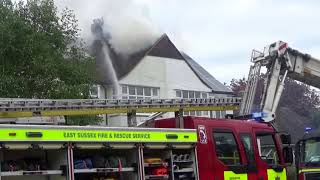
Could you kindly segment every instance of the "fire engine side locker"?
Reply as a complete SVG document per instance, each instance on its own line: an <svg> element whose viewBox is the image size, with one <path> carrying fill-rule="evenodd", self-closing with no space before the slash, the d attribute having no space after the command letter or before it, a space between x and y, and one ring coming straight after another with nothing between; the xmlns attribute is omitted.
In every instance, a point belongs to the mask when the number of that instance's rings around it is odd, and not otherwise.
<svg viewBox="0 0 320 180"><path fill-rule="evenodd" d="M64 179L73 180L77 179L75 175L81 173L103 173L113 171L113 172L126 171L137 174L128 178L144 180L144 176L143 159L143 144L147 143L153 146L160 144L165 144L169 147L173 146L188 145L189 147L197 142L196 130L165 129L155 128L150 129L140 128L117 128L95 127L50 126L39 126L35 125L31 126L21 125L0 125L0 143L4 148L6 144L23 144L23 150L26 155L30 155L27 151L33 148L39 151L44 151L48 148L57 150L62 150L62 153L53 152L50 157L51 167L55 167L49 171L44 172L40 171L28 173L36 173L31 176L26 176L32 179L60 180ZM131 161L137 164L135 168L127 167L108 168L102 170L97 168L75 169L75 158L79 150L99 152L115 152L121 150L128 156ZM7 173L0 172L0 179L8 174L12 173L16 174L20 172L14 170ZM15 179L26 179L25 173L23 173ZM172 159L171 150L168 150L167 157ZM138 153L127 153L128 149ZM66 168L61 169L55 169L62 165ZM51 173L57 174L60 176L52 176ZM197 165L196 158L194 164Z"/></svg>
<svg viewBox="0 0 320 180"><path fill-rule="evenodd" d="M67 151L63 143L53 143L45 142L47 143L16 142L3 142L0 151L0 155L1 163L4 167L0 167L0 180L14 180L18 179L35 180L66 180L67 178L66 170L67 164ZM7 169L9 168L12 169L12 170Z"/></svg>
<svg viewBox="0 0 320 180"><path fill-rule="evenodd" d="M172 156L172 165L173 179L176 180L182 179L195 180L199 180L197 154L196 147L197 149L196 145L174 145L172 151L171 150Z"/></svg>
<svg viewBox="0 0 320 180"><path fill-rule="evenodd" d="M134 143L85 143L80 142L72 144L72 153L73 165L83 157L84 162L90 161L91 167L76 168L75 164L72 172L75 180L81 180L94 179L107 178L111 176L115 176L121 179L129 179L136 180L140 179L140 171L141 167L139 166L140 162L139 147ZM90 160L86 157L91 157Z"/></svg>
<svg viewBox="0 0 320 180"><path fill-rule="evenodd" d="M199 179L195 144L186 144L180 143L182 144L170 143L166 144L148 143L143 146L141 150L142 154L143 174L143 180L152 179L164 179L177 180L182 179L195 180ZM163 168L168 170L166 174L162 175L161 170ZM160 172L152 174L157 168Z"/></svg>
<svg viewBox="0 0 320 180"><path fill-rule="evenodd" d="M173 179L172 176L170 169L171 169L171 150L167 144L163 143L147 143L142 145L141 148L141 159L143 170L143 178L141 178L146 180L150 179Z"/></svg>

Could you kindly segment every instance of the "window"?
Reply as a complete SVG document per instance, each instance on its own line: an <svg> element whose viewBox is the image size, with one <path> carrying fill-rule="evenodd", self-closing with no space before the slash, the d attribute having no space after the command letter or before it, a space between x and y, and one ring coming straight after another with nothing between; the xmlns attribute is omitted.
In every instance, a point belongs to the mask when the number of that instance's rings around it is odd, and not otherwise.
<svg viewBox="0 0 320 180"><path fill-rule="evenodd" d="M131 86L129 86L129 95L136 95L135 91L135 87Z"/></svg>
<svg viewBox="0 0 320 180"><path fill-rule="evenodd" d="M195 93L193 91L189 91L189 98L195 98Z"/></svg>
<svg viewBox="0 0 320 180"><path fill-rule="evenodd" d="M128 93L127 88L129 87L125 86L122 86L122 94L127 94Z"/></svg>
<svg viewBox="0 0 320 180"><path fill-rule="evenodd" d="M216 118L225 118L226 112L227 111L216 111Z"/></svg>
<svg viewBox="0 0 320 180"><path fill-rule="evenodd" d="M132 86L122 85L122 99L127 99L129 96L129 99L144 99L159 98L159 88L146 87L140 86Z"/></svg>
<svg viewBox="0 0 320 180"><path fill-rule="evenodd" d="M208 93L204 92L195 91L181 90L176 90L176 97L181 98L208 98Z"/></svg>
<svg viewBox="0 0 320 180"><path fill-rule="evenodd" d="M145 96L151 96L151 88L146 87L145 89L144 87L144 92Z"/></svg>
<svg viewBox="0 0 320 180"><path fill-rule="evenodd" d="M190 97L188 95L188 91L182 91L183 96L181 97L186 98Z"/></svg>
<svg viewBox="0 0 320 180"><path fill-rule="evenodd" d="M236 141L234 137L233 133L229 132L214 132L213 134L215 142L216 154L219 160L223 162L226 165L240 165L240 158L238 149Z"/></svg>
<svg viewBox="0 0 320 180"><path fill-rule="evenodd" d="M221 111L221 117L219 118L225 118L226 114L226 111Z"/></svg>
<svg viewBox="0 0 320 180"><path fill-rule="evenodd" d="M300 153L301 153L300 160L302 163L307 163L311 165L316 164L320 164L320 140L317 138L313 138L301 142L300 144L301 148Z"/></svg>
<svg viewBox="0 0 320 180"><path fill-rule="evenodd" d="M262 160L266 162L268 164L277 164L279 163L279 159L276 146L272 134L257 134L257 142L258 146L259 154Z"/></svg>
<svg viewBox="0 0 320 180"><path fill-rule="evenodd" d="M200 98L200 92L195 92L195 98Z"/></svg>
<svg viewBox="0 0 320 180"><path fill-rule="evenodd" d="M216 118L221 118L221 111L216 111Z"/></svg>
<svg viewBox="0 0 320 180"><path fill-rule="evenodd" d="M93 98L98 98L98 90L99 92L98 88L99 89L97 85L95 85L91 87L90 90L90 97Z"/></svg>
<svg viewBox="0 0 320 180"><path fill-rule="evenodd" d="M137 95L142 96L143 96L143 88L141 87L136 87L137 93Z"/></svg>
<svg viewBox="0 0 320 180"><path fill-rule="evenodd" d="M186 99L191 98L189 99L196 98L206 98L208 97L208 93L204 92L196 91L180 90L176 90L176 98L182 98ZM193 116L197 115L195 116L209 116L209 115L208 111L197 111L195 112L184 112L184 116L189 116L189 115Z"/></svg>
<svg viewBox="0 0 320 180"><path fill-rule="evenodd" d="M240 137L241 135L241 140L244 147L245 152L248 163L249 164L254 163L255 161L254 157L254 153L252 141L252 138L250 134L241 134Z"/></svg>
<svg viewBox="0 0 320 180"><path fill-rule="evenodd" d="M182 95L181 91L176 91L176 96L177 98L181 98L182 96Z"/></svg>
<svg viewBox="0 0 320 180"><path fill-rule="evenodd" d="M156 88L152 88L152 96L158 96L158 89Z"/></svg>
<svg viewBox="0 0 320 180"><path fill-rule="evenodd" d="M207 98L207 93L202 93L202 98Z"/></svg>

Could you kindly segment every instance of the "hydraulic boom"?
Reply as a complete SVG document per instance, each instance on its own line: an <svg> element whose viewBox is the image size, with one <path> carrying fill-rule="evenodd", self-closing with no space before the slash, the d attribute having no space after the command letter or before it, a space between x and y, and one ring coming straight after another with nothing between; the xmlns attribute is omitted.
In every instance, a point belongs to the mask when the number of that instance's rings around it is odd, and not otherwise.
<svg viewBox="0 0 320 180"><path fill-rule="evenodd" d="M264 48L264 52L261 52L254 50L252 55L251 62L253 63L248 78L248 83L240 110L241 115L250 114L257 85L257 80L261 74L261 66L266 67L267 70L263 95L261 104L261 108L265 115L262 119L266 122L274 121L275 116L275 112L279 103L280 98L284 88L284 80L288 77L315 87L320 88L320 61L307 54L302 53L289 47L287 43L279 41Z"/></svg>

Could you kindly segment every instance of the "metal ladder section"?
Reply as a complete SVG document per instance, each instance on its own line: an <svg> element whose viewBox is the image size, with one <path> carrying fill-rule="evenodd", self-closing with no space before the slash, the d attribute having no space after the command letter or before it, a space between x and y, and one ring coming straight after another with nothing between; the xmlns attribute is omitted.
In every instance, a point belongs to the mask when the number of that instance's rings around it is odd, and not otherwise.
<svg viewBox="0 0 320 180"><path fill-rule="evenodd" d="M169 112L175 112L175 116L177 120L177 127L183 127L183 111L214 111L237 110L241 102L241 98L230 97L228 98L200 99L152 99L130 100L100 99L58 99L54 100L44 99L0 99L0 118L4 118L33 117L50 117L63 116L84 115L115 114L126 113L128 120L128 126L137 126L136 113Z"/></svg>
<svg viewBox="0 0 320 180"><path fill-rule="evenodd" d="M241 102L241 98L229 97L231 98L198 99L154 99L132 100L97 99L24 99L0 99L0 118L28 117L47 116L76 115L86 115L107 114L130 113L134 112L137 113L166 112L176 112L180 110L187 111L210 111L233 110L237 109Z"/></svg>
<svg viewBox="0 0 320 180"><path fill-rule="evenodd" d="M251 109L253 104L256 92L258 82L260 74L261 68L261 62L259 61L253 61L256 59L260 56L264 54L258 51L254 50L253 50L251 58L251 62L254 63L254 64L250 66L250 69L247 82L246 88L243 96L243 100L240 109L240 115L247 115L251 113Z"/></svg>

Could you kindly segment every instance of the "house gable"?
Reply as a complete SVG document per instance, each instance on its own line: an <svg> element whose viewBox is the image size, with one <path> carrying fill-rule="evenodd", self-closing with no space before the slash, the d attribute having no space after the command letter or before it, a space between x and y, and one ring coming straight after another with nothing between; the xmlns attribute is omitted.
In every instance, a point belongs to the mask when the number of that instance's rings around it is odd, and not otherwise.
<svg viewBox="0 0 320 180"><path fill-rule="evenodd" d="M152 56L162 57L167 58L175 59L184 60L183 56L171 41L167 35L165 33L155 44L147 53L147 55Z"/></svg>

